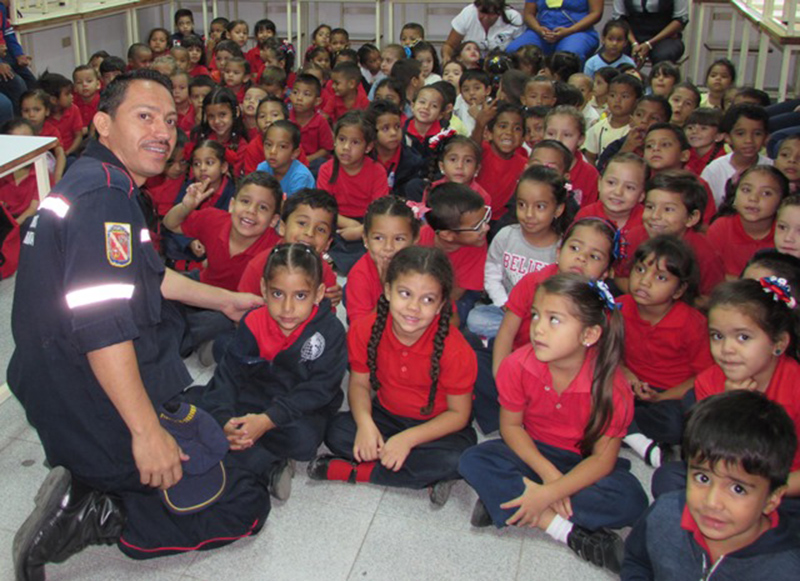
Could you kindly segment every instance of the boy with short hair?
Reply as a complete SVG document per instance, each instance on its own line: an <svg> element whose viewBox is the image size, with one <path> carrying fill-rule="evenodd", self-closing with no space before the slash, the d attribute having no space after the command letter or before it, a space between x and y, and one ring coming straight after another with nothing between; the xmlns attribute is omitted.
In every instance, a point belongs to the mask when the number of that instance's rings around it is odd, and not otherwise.
<svg viewBox="0 0 800 581"><path fill-rule="evenodd" d="M172 92L178 115L178 127L189 135L195 126L197 117L195 108L190 97L190 91L191 77L186 71L178 71L170 76L173 88Z"/></svg>
<svg viewBox="0 0 800 581"><path fill-rule="evenodd" d="M272 95L268 95L260 100L257 106L256 122L257 132L250 140L243 154L245 175L255 171L260 163L265 161L264 140L267 130L275 121L288 119L289 111L285 102L281 99ZM298 160L305 165L307 160L301 148Z"/></svg>
<svg viewBox="0 0 800 581"><path fill-rule="evenodd" d="M345 49L350 48L350 43L349 34L347 30L343 28L336 28L331 31L330 40L330 49L334 55Z"/></svg>
<svg viewBox="0 0 800 581"><path fill-rule="evenodd" d="M202 106L204 98L217 86L211 77L206 75L201 75L191 79L189 86L189 97L195 112L195 125L200 124L202 117Z"/></svg>
<svg viewBox="0 0 800 581"><path fill-rule="evenodd" d="M79 148L83 139L83 120L80 110L73 104L73 82L62 75L46 71L39 78L39 86L50 96L50 113L46 119L60 131L61 143L66 156L73 155Z"/></svg>
<svg viewBox="0 0 800 581"><path fill-rule="evenodd" d="M536 144L544 138L545 130L545 119L552 108L541 106L536 107L525 107L523 115L524 119L524 146L529 156Z"/></svg>
<svg viewBox="0 0 800 581"><path fill-rule="evenodd" d="M172 232L199 240L206 247L207 265L200 273L200 282L235 291L244 269L252 258L266 248L273 246L280 240L275 230L283 197L283 193L277 179L264 172L253 172L241 180L227 212L213 207L196 210L201 203L214 192L199 181L189 186L183 199L168 212L163 221L164 226Z"/></svg>
<svg viewBox="0 0 800 581"><path fill-rule="evenodd" d="M308 188L298 191L284 202L278 227L278 232L282 237L281 242L305 244L313 248L323 257L331 245L336 228L338 213L338 204L335 198L322 189ZM249 262L241 276L238 287L238 292L260 293L260 284L267 261L272 248L267 248ZM323 259L323 281L326 287L325 294L335 308L341 300L342 290L335 273L327 261Z"/></svg>
<svg viewBox="0 0 800 581"><path fill-rule="evenodd" d="M425 185L422 176L425 166L424 160L407 142L403 133L401 111L396 104L386 100L377 100L370 104L367 110L367 116L369 120L376 128L376 141L375 145L376 159L386 170L390 192L404 198L420 202Z"/></svg>
<svg viewBox="0 0 800 581"><path fill-rule="evenodd" d="M454 113L463 123L469 136L474 129L477 115L487 102L491 95L492 89L492 82L488 73L479 69L471 69L464 72L459 81L460 94L456 100Z"/></svg>
<svg viewBox="0 0 800 581"><path fill-rule="evenodd" d="M522 105L529 108L538 106L553 107L556 105L556 96L555 85L552 79L543 75L538 75L529 79L526 83L522 98Z"/></svg>
<svg viewBox="0 0 800 581"><path fill-rule="evenodd" d="M286 93L287 75L285 70L279 66L269 65L264 68L259 79L259 86L268 94L276 97L283 98Z"/></svg>
<svg viewBox="0 0 800 581"><path fill-rule="evenodd" d="M772 160L759 153L769 138L769 118L765 109L759 106L746 103L732 106L725 112L720 128L725 135L725 140L733 152L720 157L708 164L701 176L710 186L714 197L716 206L719 207L725 196L727 182L735 175L740 174L753 165L760 164L772 165Z"/></svg>
<svg viewBox="0 0 800 581"><path fill-rule="evenodd" d="M646 579L657 581L724 578L740 581L762 580L785 581L796 578L800 557L800 547L779 510L797 446L796 427L782 406L753 391L736 390L703 400L693 408L683 438L683 448L689 464L685 491L676 491L660 496L634 527L627 539L621 577L623 581Z"/></svg>
<svg viewBox="0 0 800 581"><path fill-rule="evenodd" d="M153 56L152 51L149 46L143 43L133 43L129 48L127 53L128 65L128 70L131 71L142 69L149 69L152 64Z"/></svg>
<svg viewBox="0 0 800 581"><path fill-rule="evenodd" d="M419 42L425 40L425 32L424 28L421 24L414 22L409 22L404 25L400 33L400 42L402 46L410 48Z"/></svg>
<svg viewBox="0 0 800 581"><path fill-rule="evenodd" d="M102 87L107 86L118 76L126 72L126 66L125 61L118 57L114 56L108 56L102 60L98 68L101 76Z"/></svg>
<svg viewBox="0 0 800 581"><path fill-rule="evenodd" d="M691 113L685 122L685 132L691 148L689 160L684 167L699 177L705 168L713 161L725 154L724 143L724 136L720 129L723 113L719 108L698 108Z"/></svg>
<svg viewBox="0 0 800 581"><path fill-rule="evenodd" d="M595 163L599 157L610 143L627 135L630 130L630 119L638 101L643 95L643 85L637 78L623 74L614 78L609 84L609 93L608 100L609 116L599 121L588 130L584 146L586 159L591 163Z"/></svg>
<svg viewBox="0 0 800 581"><path fill-rule="evenodd" d="M173 45L180 45L183 38L194 33L194 22L193 13L190 9L182 8L175 11L174 18L175 32L169 37Z"/></svg>
<svg viewBox="0 0 800 581"><path fill-rule="evenodd" d="M98 107L101 86L99 75L95 69L88 65L80 65L73 70L73 77L74 91L77 98L73 97L73 102L80 111L84 131L88 131Z"/></svg>
<svg viewBox="0 0 800 581"><path fill-rule="evenodd" d="M272 123L264 134L263 146L265 161L258 165L257 170L271 174L279 180L285 195L290 198L296 191L306 188L314 188L315 180L308 168L298 161L298 157L301 151L301 133L296 124L286 120L277 120Z"/></svg>
<svg viewBox="0 0 800 581"><path fill-rule="evenodd" d="M343 62L334 67L331 74L331 85L334 97L327 100L322 109L321 113L328 117L330 123L334 124L345 112L356 109L366 109L369 105L369 100L361 84L361 71L357 64L349 62Z"/></svg>
<svg viewBox="0 0 800 581"><path fill-rule="evenodd" d="M316 111L321 102L321 94L322 88L319 80L313 75L305 73L298 75L290 96L290 101L292 105L289 120L298 125L301 132L301 145L310 163L319 159L324 160L329 156L334 147L332 132L330 126L323 116Z"/></svg>
<svg viewBox="0 0 800 581"><path fill-rule="evenodd" d="M441 122L445 109L445 97L440 88L430 85L420 89L412 107L413 116L407 120L405 127L405 135L409 136L411 145L424 159L429 159L433 154L428 146L429 140L441 130Z"/></svg>

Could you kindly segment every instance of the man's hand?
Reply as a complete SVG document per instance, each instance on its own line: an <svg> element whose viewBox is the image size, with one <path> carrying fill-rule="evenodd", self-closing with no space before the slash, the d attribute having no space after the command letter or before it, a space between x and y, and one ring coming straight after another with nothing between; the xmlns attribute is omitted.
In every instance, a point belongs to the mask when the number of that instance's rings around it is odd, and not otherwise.
<svg viewBox="0 0 800 581"><path fill-rule="evenodd" d="M28 55L21 55L16 58L18 66L28 66L32 63L32 59L33 58Z"/></svg>
<svg viewBox="0 0 800 581"><path fill-rule="evenodd" d="M13 79L15 75L14 71L9 64L5 63L0 63L0 77L4 80L9 81Z"/></svg>
<svg viewBox="0 0 800 581"><path fill-rule="evenodd" d="M326 287L324 297L329 299L331 303L334 308L341 302L343 291L342 287L338 284L330 287Z"/></svg>
<svg viewBox="0 0 800 581"><path fill-rule="evenodd" d="M132 449L135 462L140 474L140 480L143 485L166 490L179 482L182 477L181 461L188 461L189 457L181 451L174 439L163 427L159 425L154 428L139 435L134 434L132 438Z"/></svg>
<svg viewBox="0 0 800 581"><path fill-rule="evenodd" d="M263 298L253 294L247 293L230 292L230 299L227 303L221 310L228 318L235 322L239 322L246 312L257 307L263 306L264 302Z"/></svg>

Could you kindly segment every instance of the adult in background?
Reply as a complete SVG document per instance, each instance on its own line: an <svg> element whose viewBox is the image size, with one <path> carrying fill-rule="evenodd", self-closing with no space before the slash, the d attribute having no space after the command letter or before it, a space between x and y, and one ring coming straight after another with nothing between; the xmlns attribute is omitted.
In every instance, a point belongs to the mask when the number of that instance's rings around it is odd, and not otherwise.
<svg viewBox="0 0 800 581"><path fill-rule="evenodd" d="M468 5L452 20L450 33L442 48L442 54L443 62L447 62L456 56L457 47L463 42L476 42L484 55L495 49L505 49L511 41L519 36L524 31L522 15L516 10L508 6L505 0L476 0L472 4Z"/></svg>
<svg viewBox="0 0 800 581"><path fill-rule="evenodd" d="M664 60L676 63L681 59L685 49L681 33L689 20L689 5L687 0L614 0L612 19L625 19L629 22L631 30L629 38L632 49L632 56L640 65L649 59L653 65Z"/></svg>
<svg viewBox="0 0 800 581"><path fill-rule="evenodd" d="M39 435L51 470L35 498L36 507L15 536L13 551L17 581L43 581L45 562L62 562L88 545L116 543L127 556L144 559L197 548L213 548L259 532L270 507L267 489L259 477L243 470L229 454L224 460L225 490L213 505L191 515L169 512L159 491L169 491L185 477L192 483L191 459L160 422L173 411L179 394L192 381L178 353L178 340L164 298L222 311L235 320L262 301L253 295L234 293L202 284L166 269L152 245L144 216L138 204L139 186L149 177L160 174L176 142L177 114L169 80L155 71L143 70L119 76L103 92L93 120L98 136L42 202L23 241L12 312L12 331L16 347L7 373L8 383Z"/></svg>
<svg viewBox="0 0 800 581"><path fill-rule="evenodd" d="M532 44L539 46L546 56L556 51L565 51L575 53L584 61L595 52L599 45L599 37L593 27L602 19L604 0L528 0L525 5L523 17L528 29L508 46L508 52L513 52L522 46Z"/></svg>

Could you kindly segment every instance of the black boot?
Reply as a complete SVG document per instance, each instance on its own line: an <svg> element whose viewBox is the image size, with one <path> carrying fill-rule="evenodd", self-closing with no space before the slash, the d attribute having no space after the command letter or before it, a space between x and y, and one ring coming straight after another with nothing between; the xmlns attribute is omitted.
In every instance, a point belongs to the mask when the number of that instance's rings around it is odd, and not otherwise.
<svg viewBox="0 0 800 581"><path fill-rule="evenodd" d="M92 544L112 544L119 539L126 521L121 501L108 494L90 489L74 481L69 471L62 467L55 467L48 475L36 495L34 510L20 528L14 538L13 553L17 581L41 581L45 579L44 567L45 563L60 563Z"/></svg>

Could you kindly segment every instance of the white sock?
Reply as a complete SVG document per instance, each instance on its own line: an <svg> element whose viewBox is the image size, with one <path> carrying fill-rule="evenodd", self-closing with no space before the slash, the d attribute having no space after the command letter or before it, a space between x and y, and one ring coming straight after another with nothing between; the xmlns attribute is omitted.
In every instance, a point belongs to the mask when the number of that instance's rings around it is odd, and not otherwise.
<svg viewBox="0 0 800 581"><path fill-rule="evenodd" d="M623 442L629 446L639 455L644 459L648 448L654 441L641 433L627 434L623 439ZM660 459L660 450L659 452L659 461Z"/></svg>
<svg viewBox="0 0 800 581"><path fill-rule="evenodd" d="M567 538L573 527L573 523L557 514L556 514L551 522L545 531L552 538L557 541L567 544Z"/></svg>

